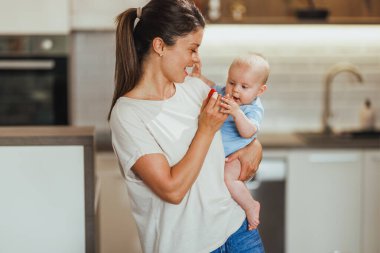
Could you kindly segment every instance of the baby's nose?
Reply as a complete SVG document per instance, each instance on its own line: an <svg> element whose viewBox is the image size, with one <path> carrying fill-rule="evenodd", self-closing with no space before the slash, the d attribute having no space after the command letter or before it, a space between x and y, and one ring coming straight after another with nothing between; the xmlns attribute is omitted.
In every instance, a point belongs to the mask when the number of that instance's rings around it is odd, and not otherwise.
<svg viewBox="0 0 380 253"><path fill-rule="evenodd" d="M233 97L239 98L240 95L239 92L233 91L232 96L233 94Z"/></svg>

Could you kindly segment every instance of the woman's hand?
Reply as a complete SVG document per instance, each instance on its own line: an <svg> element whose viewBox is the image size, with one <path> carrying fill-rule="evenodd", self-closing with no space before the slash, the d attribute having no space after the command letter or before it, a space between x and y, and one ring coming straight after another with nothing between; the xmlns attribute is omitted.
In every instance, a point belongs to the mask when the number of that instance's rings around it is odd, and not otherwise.
<svg viewBox="0 0 380 253"><path fill-rule="evenodd" d="M257 139L254 139L250 144L243 148L230 155L226 160L227 163L236 159L240 159L239 160L241 164L241 170L239 178L239 180L244 181L248 180L249 179L254 176L257 170L262 159L262 147L260 143Z"/></svg>
<svg viewBox="0 0 380 253"><path fill-rule="evenodd" d="M211 133L209 134L215 134L215 132L219 130L221 126L227 118L229 114L222 113L221 110L221 96L220 94L219 96L217 92L214 92L210 99L206 98L203 103L199 117L198 126L199 131L207 131Z"/></svg>

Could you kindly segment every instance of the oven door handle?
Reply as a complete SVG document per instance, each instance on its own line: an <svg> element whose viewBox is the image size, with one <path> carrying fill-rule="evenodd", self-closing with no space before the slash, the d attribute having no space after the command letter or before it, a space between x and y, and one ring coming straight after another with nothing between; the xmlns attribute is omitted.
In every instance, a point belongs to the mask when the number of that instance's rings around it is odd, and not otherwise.
<svg viewBox="0 0 380 253"><path fill-rule="evenodd" d="M0 60L0 70L51 70L55 67L55 63L54 60Z"/></svg>

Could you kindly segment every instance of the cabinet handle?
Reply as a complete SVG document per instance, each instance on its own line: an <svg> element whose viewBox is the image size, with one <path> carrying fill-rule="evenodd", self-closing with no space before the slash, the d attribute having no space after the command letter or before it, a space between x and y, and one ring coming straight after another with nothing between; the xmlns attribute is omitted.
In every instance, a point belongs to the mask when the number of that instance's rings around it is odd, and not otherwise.
<svg viewBox="0 0 380 253"><path fill-rule="evenodd" d="M313 154L309 156L309 161L313 163L342 163L355 162L359 160L359 155L357 154Z"/></svg>
<svg viewBox="0 0 380 253"><path fill-rule="evenodd" d="M4 60L0 60L0 70L50 70L54 68L55 64L56 63L52 60Z"/></svg>

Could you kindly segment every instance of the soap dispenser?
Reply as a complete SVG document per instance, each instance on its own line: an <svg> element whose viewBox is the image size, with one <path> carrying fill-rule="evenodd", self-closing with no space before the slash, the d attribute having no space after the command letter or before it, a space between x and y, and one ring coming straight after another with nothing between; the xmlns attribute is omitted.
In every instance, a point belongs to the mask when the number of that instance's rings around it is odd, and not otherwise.
<svg viewBox="0 0 380 253"><path fill-rule="evenodd" d="M366 99L363 106L360 111L360 129L363 131L374 131L375 127L375 112L372 107L371 102L369 99Z"/></svg>

